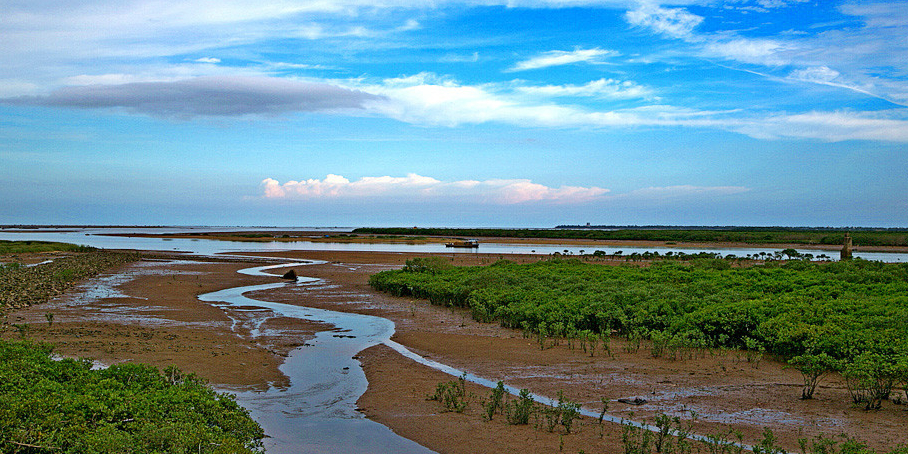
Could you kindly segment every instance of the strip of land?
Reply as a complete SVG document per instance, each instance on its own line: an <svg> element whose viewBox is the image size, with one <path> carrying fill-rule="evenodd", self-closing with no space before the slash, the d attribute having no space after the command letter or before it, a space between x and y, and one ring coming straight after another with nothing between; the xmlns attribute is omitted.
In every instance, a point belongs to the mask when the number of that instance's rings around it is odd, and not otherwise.
<svg viewBox="0 0 908 454"><path fill-rule="evenodd" d="M534 237L506 236L504 231L479 232L487 235L469 235L477 232L452 230L446 234L426 229L433 234L403 233L382 233L385 229L376 229L358 233L334 233L294 231L280 232L203 232L148 234L113 234L109 236L185 239L205 239L244 242L291 242L376 244L383 243L406 244L440 244L467 238L479 238L481 243L534 245L567 245L588 247L591 254L597 248L633 247L642 248L761 248L780 250L790 248L830 251L841 250L843 233L826 243L821 243L819 239L774 236L762 241L732 241L724 237L716 237L711 240L697 239L693 237L685 239L648 239L648 235L608 238L559 236L553 237ZM876 238L871 232L867 242L856 242L853 250L859 252L908 252L908 246L902 237L908 238L908 234L886 234L894 237Z"/></svg>

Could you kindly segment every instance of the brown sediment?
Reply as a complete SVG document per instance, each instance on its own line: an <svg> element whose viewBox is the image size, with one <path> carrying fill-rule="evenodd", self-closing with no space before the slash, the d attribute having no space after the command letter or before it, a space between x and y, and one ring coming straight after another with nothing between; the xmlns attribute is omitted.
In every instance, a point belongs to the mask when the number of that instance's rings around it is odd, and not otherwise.
<svg viewBox="0 0 908 454"><path fill-rule="evenodd" d="M103 289L97 298L88 298L76 288L46 304L37 305L8 314L8 323L28 324L28 338L56 344L55 353L66 356L88 357L107 365L130 361L147 363L162 367L173 365L187 372L193 372L220 386L235 388L285 386L288 380L278 369L289 351L305 343L315 332L326 329L325 325L280 317L267 318L260 327L262 335L254 339L249 336L251 325L270 314L257 311L245 311L240 308L223 309L197 299L197 295L236 286L269 283L270 279L240 275L236 271L256 264L188 260L179 262L142 262L122 267L106 275L135 274L132 278L116 286L115 292L125 296L105 296ZM5 338L19 337L15 330L7 329L2 333ZM53 314L50 322L44 314ZM232 317L238 320L235 326Z"/></svg>
<svg viewBox="0 0 908 454"><path fill-rule="evenodd" d="M320 278L314 284L249 293L249 297L299 305L382 316L396 322L395 340L421 355L483 377L552 397L561 390L567 398L597 410L603 397L610 400L609 414L640 420L662 412L689 418L692 409L700 415L692 424L696 432L709 434L730 428L741 430L749 444L760 441L764 427L771 428L787 450L797 451L797 438L848 433L877 449L908 441L904 428L908 411L888 401L880 411L868 412L852 407L844 383L837 375L824 380L812 401L800 400L800 374L769 358L749 363L744 353L731 351L693 352L693 357L653 359L646 345L633 353L620 338L610 341L611 355L599 350L594 356L564 344L541 349L536 340L524 338L521 332L472 321L467 312L373 292L367 283L369 275L385 269L398 268L413 255L394 253L313 251L258 253L262 256L324 260L323 264L295 267L299 275ZM237 286L273 282L289 268L270 270L275 280L236 274L237 269L264 264L251 257L249 263L182 262L141 265L161 270L164 274L140 274L116 288L129 298L107 298L81 303L76 293L10 315L10 323L30 323L30 338L57 342L60 354L90 356L109 364L132 359L161 366L173 364L227 387L263 387L287 380L277 368L286 353L304 342L310 334L330 327L283 318L267 319L258 338L249 336L250 327L268 313L223 308L199 301L195 295ZM473 384L468 389L478 396L464 414L444 413L439 403L425 400L439 382L454 378L411 361L382 345L358 354L370 384L358 403L365 415L438 452L555 452L563 447L565 452L620 452L622 426L586 418L575 433L563 436L530 426L509 426L499 414L492 422L483 420L478 400L490 391ZM459 264L487 264L504 257L527 262L540 257L479 254L439 254ZM640 406L618 403L618 398L642 397L649 402ZM43 316L47 312L56 314L50 326ZM132 265L117 271L126 274L140 265ZM14 337L16 332L7 328L3 336Z"/></svg>
<svg viewBox="0 0 908 454"><path fill-rule="evenodd" d="M639 420L664 413L691 420L691 409L699 415L690 422L697 433L712 434L733 429L743 432L745 443L758 443L768 427L790 453L798 450L798 438L847 434L867 442L872 448L889 448L908 441L903 429L907 416L904 405L886 404L882 411L868 412L852 406L844 381L836 375L824 379L813 400L801 400L801 374L770 357L749 360L744 352L722 350L691 352L671 358L653 358L646 343L634 353L626 341L614 337L610 343L611 355L598 350L594 357L563 342L540 350L537 340L524 338L521 332L472 321L466 311L430 305L426 302L374 293L366 284L370 273L402 264L407 255L376 253L292 252L281 255L332 260L325 264L308 267L300 274L323 278L323 283L306 290L281 289L258 295L269 300L381 316L395 321L397 332L393 339L423 356L495 381L502 380L510 385L554 398L560 390L566 397L592 409L601 408L600 400L607 397L611 415ZM439 382L454 378L407 360L381 346L360 353L370 386L358 403L371 418L416 441L440 452L514 452L515 445L529 452L552 452L560 446L559 434L482 420L477 400L467 414L443 413L438 403L424 401ZM564 435L566 452L616 452L623 428L616 424L599 425L587 418L579 434ZM617 398L646 398L646 405L618 404ZM457 263L480 262L490 258L454 256ZM488 397L489 390L473 387L479 397ZM456 443L439 436L450 432Z"/></svg>

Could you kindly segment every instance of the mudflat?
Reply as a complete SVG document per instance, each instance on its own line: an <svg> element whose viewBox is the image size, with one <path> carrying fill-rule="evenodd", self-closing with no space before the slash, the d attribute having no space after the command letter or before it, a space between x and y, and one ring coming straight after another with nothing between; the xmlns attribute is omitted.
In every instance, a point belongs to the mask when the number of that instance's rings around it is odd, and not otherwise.
<svg viewBox="0 0 908 454"><path fill-rule="evenodd" d="M274 282L271 278L240 275L238 269L267 264L275 257L321 260L325 263L294 268L297 274L321 279L312 285L286 287L246 294L255 299L381 316L395 322L397 332L393 339L425 357L497 381L552 397L558 393L593 410L599 410L605 397L609 414L634 420L651 419L658 413L681 416L697 433L710 434L733 429L741 431L745 443L758 443L765 427L772 429L785 449L796 452L798 438L845 433L868 443L872 448L888 448L908 441L906 406L887 402L880 411L868 412L851 406L845 384L838 375L824 379L813 400L800 400L801 374L770 358L749 358L742 352L700 352L676 359L652 358L645 343L638 347L616 337L592 355L563 341L544 345L516 331L473 321L466 311L433 306L424 301L394 297L373 291L367 283L370 274L386 269L399 268L411 256L397 253L297 251L262 254L238 262L148 255L146 259L91 280L53 301L8 314L9 323L29 324L29 338L56 343L60 355L91 357L106 364L137 360L163 367L171 364L204 377L220 388L245 389L285 385L287 379L278 368L286 354L329 326L280 317L255 308L225 308L197 300L199 294L238 286ZM438 384L455 378L409 360L381 344L358 354L370 385L358 403L362 413L402 435L439 452L580 452L620 452L623 426L586 417L568 434L551 433L542 427L509 425L500 414L491 421L484 420L480 403L491 391L475 384L466 387L475 397L464 413L445 412L438 402L426 400ZM454 264L488 264L498 259L500 255L456 254ZM638 397L647 401L640 406L616 401ZM520 256L515 261L533 261L540 257ZM2 336L17 337L15 330L5 329ZM278 277L289 268L270 270Z"/></svg>

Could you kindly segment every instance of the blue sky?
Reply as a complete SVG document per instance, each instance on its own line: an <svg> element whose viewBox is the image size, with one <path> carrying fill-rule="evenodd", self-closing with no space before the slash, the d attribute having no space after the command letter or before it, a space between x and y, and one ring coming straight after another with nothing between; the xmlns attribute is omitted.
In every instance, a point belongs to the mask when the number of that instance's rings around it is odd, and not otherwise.
<svg viewBox="0 0 908 454"><path fill-rule="evenodd" d="M0 15L0 223L87 223L94 224L551 226L564 223L908 227L908 2L898 1L727 0L723 1L525 0L437 1L290 0L270 1L84 0L69 2L5 0Z"/></svg>

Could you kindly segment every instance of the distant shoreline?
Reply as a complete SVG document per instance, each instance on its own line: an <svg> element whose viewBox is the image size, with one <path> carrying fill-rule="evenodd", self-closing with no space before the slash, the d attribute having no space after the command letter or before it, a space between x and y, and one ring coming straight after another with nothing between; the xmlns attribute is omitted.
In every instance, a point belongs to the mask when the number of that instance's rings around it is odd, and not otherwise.
<svg viewBox="0 0 908 454"><path fill-rule="evenodd" d="M355 234L327 235L323 232L291 231L260 231L250 230L241 232L220 232L157 234L136 233L106 234L112 236L149 238L198 239L250 242L291 242L342 243L391 243L420 244L443 243L459 237L450 236L406 235L375 235ZM808 249L822 251L837 251L841 249L840 245L789 243L702 242L686 242L643 240L613 240L561 238L480 237L480 243L519 244L532 244L549 245L558 244L595 247L714 248L762 248L778 250L790 248ZM908 253L908 246L867 246L855 245L854 252L881 252Z"/></svg>

